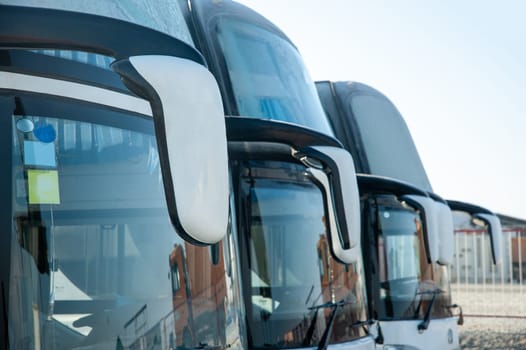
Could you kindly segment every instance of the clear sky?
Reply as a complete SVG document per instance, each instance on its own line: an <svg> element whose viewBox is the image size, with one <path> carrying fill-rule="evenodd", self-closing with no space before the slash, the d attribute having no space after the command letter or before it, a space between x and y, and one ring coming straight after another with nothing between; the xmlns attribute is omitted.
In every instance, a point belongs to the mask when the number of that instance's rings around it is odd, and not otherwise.
<svg viewBox="0 0 526 350"><path fill-rule="evenodd" d="M526 20L526 1L425 1L407 0L391 1L361 0L239 0L272 21L286 33L299 49L314 80L349 80L363 82L379 90L392 100L406 120L435 192L445 198L472 202L499 213L526 219L526 165L523 154L526 150Z"/></svg>

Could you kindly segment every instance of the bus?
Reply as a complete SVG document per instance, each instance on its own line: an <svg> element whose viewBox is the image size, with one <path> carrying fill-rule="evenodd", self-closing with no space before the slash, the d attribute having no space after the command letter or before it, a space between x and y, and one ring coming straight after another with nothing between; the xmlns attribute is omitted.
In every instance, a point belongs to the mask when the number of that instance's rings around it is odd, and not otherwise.
<svg viewBox="0 0 526 350"><path fill-rule="evenodd" d="M281 122L306 128L327 136L308 143L337 147L330 124L325 117L313 83L297 49L288 37L270 21L245 6L232 1L190 1L180 2L196 46L203 54L220 87L225 113L232 122L246 117L251 124L261 124L260 128L249 134L248 126L239 132L251 136L254 143L237 142L229 135L231 169L235 196L238 222L243 295L246 307L248 342L249 348L318 347L344 346L354 349L374 348L373 333L377 331L368 314L361 247L356 247L348 261L339 258L331 243L334 238L324 227L334 226L316 203L322 203L312 181L305 177L303 166L298 167L292 156L305 147L308 135L288 134L271 125ZM338 219L354 224L359 223L360 217L350 218L336 206L334 210L339 211ZM360 232L360 226L353 226L355 231Z"/></svg>
<svg viewBox="0 0 526 350"><path fill-rule="evenodd" d="M462 324L462 307L452 303L449 283L448 264L452 263L454 251L452 211L461 211L481 220L483 225L489 229L496 264L501 258L500 223L496 215L486 209L465 203L444 200L434 193L405 121L393 103L379 91L365 84L346 81L339 82L321 81L316 83L317 90L328 118L338 138L353 156L359 180L362 207L363 243L364 260L369 261L366 277L370 312L380 322L385 348L452 349L459 348L457 323ZM429 210L423 212L416 204L406 200L408 193L431 199L432 203Z"/></svg>

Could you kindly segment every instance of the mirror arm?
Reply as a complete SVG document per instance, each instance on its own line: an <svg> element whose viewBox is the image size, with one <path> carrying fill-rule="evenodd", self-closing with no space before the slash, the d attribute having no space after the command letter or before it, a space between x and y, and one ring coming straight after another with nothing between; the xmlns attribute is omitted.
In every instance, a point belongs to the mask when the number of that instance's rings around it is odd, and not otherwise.
<svg viewBox="0 0 526 350"><path fill-rule="evenodd" d="M361 238L360 207L360 202L356 177L353 160L349 152L344 149L330 146L309 146L297 150L293 150L292 155L308 167L308 171L323 185L328 213L330 226L331 246L335 257L345 263L350 263L356 260L355 247L360 247Z"/></svg>
<svg viewBox="0 0 526 350"><path fill-rule="evenodd" d="M360 190L360 192L377 192L393 194L397 196L410 195L417 195L427 197L428 193L408 183L399 180L377 175L365 174L357 174L357 179Z"/></svg>
<svg viewBox="0 0 526 350"><path fill-rule="evenodd" d="M502 259L502 229L501 224L499 219L496 215L492 214L482 213L477 213L473 215L473 217L481 220L487 225L490 234L490 238L492 242L492 255L494 264L499 264Z"/></svg>
<svg viewBox="0 0 526 350"><path fill-rule="evenodd" d="M339 233L343 248L348 249L354 247L357 243L351 244L349 237L348 227L347 223L343 195L343 190L341 180L341 176L338 165L331 157L313 147L306 147L299 150L294 156L298 158L307 165L311 167L316 167L316 163L321 162L321 166L325 165L323 168L329 180L329 188L327 193L331 195L336 215L339 228L340 228Z"/></svg>
<svg viewBox="0 0 526 350"><path fill-rule="evenodd" d="M437 222L438 246L438 257L437 262L442 265L447 265L453 263L454 251L454 228L453 215L451 209L448 204L448 202L441 197L433 193L429 192L429 196L435 201L435 205L437 212Z"/></svg>
<svg viewBox="0 0 526 350"><path fill-rule="evenodd" d="M435 202L431 198L417 195L404 195L399 197L410 205L420 210L423 215L423 226L426 245L426 251L429 264L432 263L438 259L438 246L437 219L435 211Z"/></svg>

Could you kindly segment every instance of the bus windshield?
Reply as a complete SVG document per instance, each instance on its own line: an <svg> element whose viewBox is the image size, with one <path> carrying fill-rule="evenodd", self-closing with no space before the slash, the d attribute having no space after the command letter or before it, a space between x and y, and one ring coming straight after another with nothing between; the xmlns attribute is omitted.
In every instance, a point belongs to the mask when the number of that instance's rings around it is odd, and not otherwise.
<svg viewBox="0 0 526 350"><path fill-rule="evenodd" d="M309 75L298 51L291 43L274 33L250 23L225 18L221 18L217 25L219 42L228 72L239 115L243 116L284 121L308 127L332 136L333 132L325 117L313 82Z"/></svg>
<svg viewBox="0 0 526 350"><path fill-rule="evenodd" d="M428 264L425 248L422 224L419 213L390 196L377 198L378 209L377 214L378 229L377 236L377 255L378 271L377 275L379 286L376 292L377 310L380 320L407 319L422 319L431 300L435 293L435 300L433 304L432 316L441 317L449 313L445 306L449 304L449 283L447 279L447 267L444 268L435 264Z"/></svg>
<svg viewBox="0 0 526 350"><path fill-rule="evenodd" d="M352 323L366 319L366 300L361 259L347 266L339 262L331 255L327 233L322 195L319 188L306 177L302 166L278 162L253 162L241 166L240 192L247 209L242 220L247 222L246 232L241 232L240 245L246 247L242 253L243 285L248 324L249 348L291 348L317 346L325 330L332 308L318 308L320 304L341 302L330 336L330 344L345 342L365 335L363 329L350 327Z"/></svg>
<svg viewBox="0 0 526 350"><path fill-rule="evenodd" d="M193 347L205 342L213 346L227 347L227 315L232 314L227 295L234 284L225 273L222 242L213 255L210 248L193 246L182 240L171 224L167 212L152 121L150 117L93 104L30 94L6 94L0 96L1 161L3 165L2 193L10 192L13 196L2 196L2 212L0 243L0 255L7 264L2 273L9 273L6 297L9 344L14 349L116 349Z"/></svg>

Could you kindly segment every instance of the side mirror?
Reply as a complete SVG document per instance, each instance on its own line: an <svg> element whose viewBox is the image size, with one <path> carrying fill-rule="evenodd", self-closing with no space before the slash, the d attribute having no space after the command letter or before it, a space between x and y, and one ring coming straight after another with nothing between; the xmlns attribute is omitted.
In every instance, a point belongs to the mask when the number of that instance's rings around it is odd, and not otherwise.
<svg viewBox="0 0 526 350"><path fill-rule="evenodd" d="M500 219L493 213L487 209L479 206L468 203L449 200L447 202L450 208L455 211L462 211L468 213L475 219L481 220L488 228L488 233L490 237L493 260L494 264L498 264L502 262L502 257L503 253L502 249L502 229Z"/></svg>
<svg viewBox="0 0 526 350"><path fill-rule="evenodd" d="M488 231L491 239L492 252L494 264L500 264L502 261L502 230L501 223L499 219L496 215L492 214L484 213L476 213L472 217L479 219L485 223L488 227Z"/></svg>
<svg viewBox="0 0 526 350"><path fill-rule="evenodd" d="M454 230L453 215L449 206L448 206L446 201L434 194L429 194L435 201L435 208L437 217L438 253L436 261L440 264L445 265L451 264L453 261L455 251L454 250Z"/></svg>
<svg viewBox="0 0 526 350"><path fill-rule="evenodd" d="M131 91L148 100L151 104L167 205L171 221L183 238L195 244L212 244L221 240L227 232L229 205L228 165L226 131L221 96L216 82L212 75L205 67L190 60L168 56L145 55L132 57L112 63L112 69L118 73Z"/></svg>
<svg viewBox="0 0 526 350"><path fill-rule="evenodd" d="M358 188L353 160L349 152L343 149L329 146L315 146L302 148L293 155L309 167L307 170L325 189L329 223L331 246L336 257L346 264L356 261L360 253L356 251L355 247L360 248L361 241L360 205Z"/></svg>
<svg viewBox="0 0 526 350"><path fill-rule="evenodd" d="M423 209L427 230L428 250L430 262L438 262L439 264L446 265L452 263L454 254L454 232L453 217L450 208L443 199L431 193L432 197L410 196L404 196L404 199L414 206L419 206Z"/></svg>
<svg viewBox="0 0 526 350"><path fill-rule="evenodd" d="M426 247L428 255L428 261L431 263L436 262L439 258L439 252L440 232L439 234L440 220L439 212L437 209L437 202L430 198L425 196L411 194L413 195L404 195L400 197L410 205L420 210L423 215L423 223L426 240Z"/></svg>

